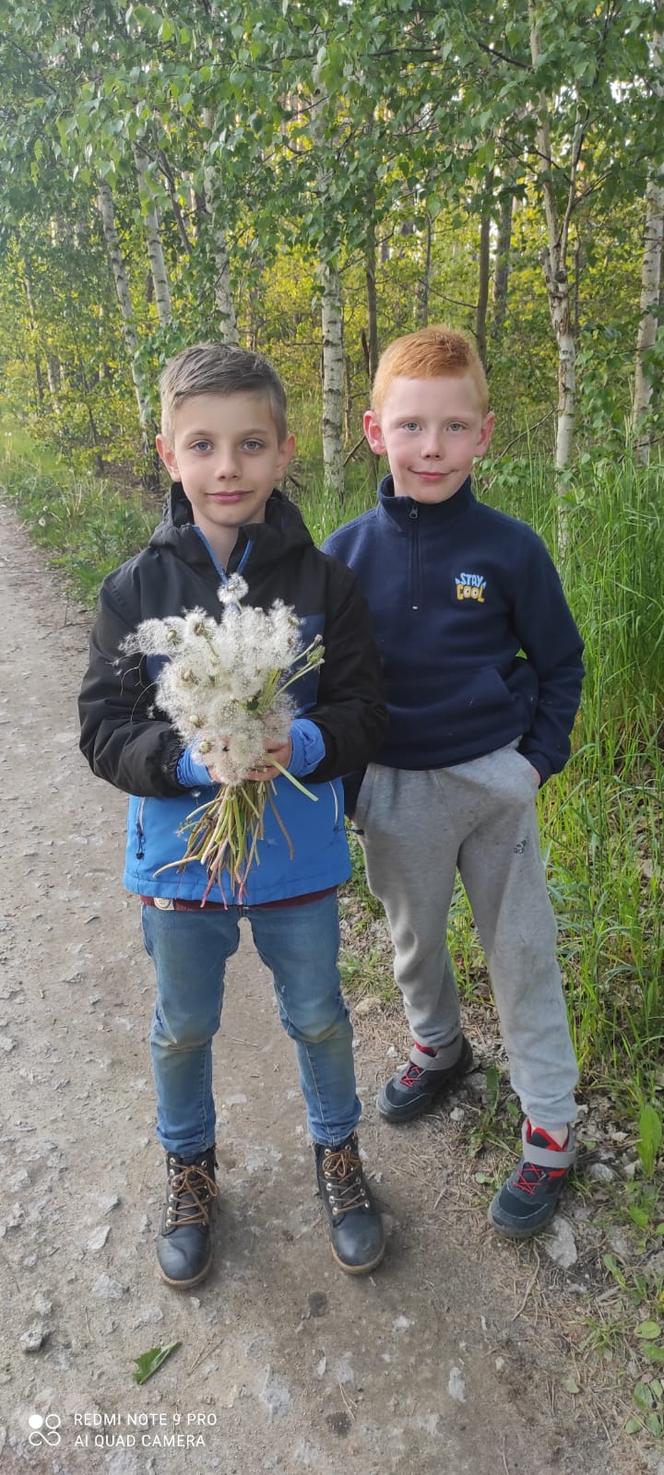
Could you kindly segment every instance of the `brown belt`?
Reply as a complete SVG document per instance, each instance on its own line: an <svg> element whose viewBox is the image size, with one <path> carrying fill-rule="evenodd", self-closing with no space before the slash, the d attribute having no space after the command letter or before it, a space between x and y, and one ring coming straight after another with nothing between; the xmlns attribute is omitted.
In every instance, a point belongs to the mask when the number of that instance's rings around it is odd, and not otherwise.
<svg viewBox="0 0 664 1475"><path fill-rule="evenodd" d="M199 900L188 900L140 895L139 899L142 904L166 911L190 911L197 912L235 909L239 904L233 903L227 905L222 902L206 902L203 908ZM323 890L281 900L252 904L258 909L294 907L312 903L336 892L336 885Z"/></svg>

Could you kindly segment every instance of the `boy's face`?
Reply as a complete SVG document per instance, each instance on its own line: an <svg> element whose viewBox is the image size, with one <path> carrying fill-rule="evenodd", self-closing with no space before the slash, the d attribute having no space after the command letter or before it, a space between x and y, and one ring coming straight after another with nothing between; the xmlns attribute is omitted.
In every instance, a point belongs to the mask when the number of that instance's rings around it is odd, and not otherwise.
<svg viewBox="0 0 664 1475"><path fill-rule="evenodd" d="M169 445L161 434L157 436L157 449L172 478L181 482L193 509L194 521L211 540L220 529L232 530L245 523L263 521L265 505L275 485L287 467L294 450L294 438L291 434L280 444L268 396L258 392L244 391L230 394L210 393L188 397L176 408L173 420L173 444Z"/></svg>
<svg viewBox="0 0 664 1475"><path fill-rule="evenodd" d="M478 391L471 374L456 377L446 376L424 379L398 376L393 379L379 411L367 411L364 417L365 434L373 451L387 456L394 481L395 494L409 497L418 502L433 504L448 500L457 492L471 472L474 459L484 454L490 442L495 420L493 414L483 414Z"/></svg>

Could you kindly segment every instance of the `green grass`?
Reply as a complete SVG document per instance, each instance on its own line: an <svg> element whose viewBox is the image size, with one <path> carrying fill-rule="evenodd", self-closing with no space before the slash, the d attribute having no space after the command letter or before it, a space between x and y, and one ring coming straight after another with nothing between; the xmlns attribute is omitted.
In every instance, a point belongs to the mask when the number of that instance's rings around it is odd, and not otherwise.
<svg viewBox="0 0 664 1475"><path fill-rule="evenodd" d="M564 773L546 786L538 802L550 885L559 922L560 957L567 985L573 1031L585 1082L613 1093L620 1108L637 1118L660 1084L664 1026L661 865L658 835L664 789L660 726L664 683L664 570L662 489L659 469L636 474L629 463L589 462L569 477L564 502L566 549L563 557L556 545L561 524L552 468L541 460L485 462L478 480L481 495L504 510L526 519L542 533L556 555L571 606L586 641L587 674L571 759ZM144 543L159 514L135 493L127 496L105 482L73 476L14 435L7 440L0 481L35 538L49 552L83 602L93 603L101 577ZM353 463L343 507L324 493L306 435L297 500L316 541L371 504L374 472L366 459ZM459 889L453 903L449 937L463 994L486 997L484 964L465 898ZM377 905L367 894L357 854L351 888L369 912ZM380 977L380 959L371 962Z"/></svg>
<svg viewBox="0 0 664 1475"><path fill-rule="evenodd" d="M45 456L20 434L13 432L0 439L0 488L14 503L21 521L28 527L35 541L48 552L54 565L61 569L72 592L85 604L93 605L102 579L132 553L145 544L158 519L158 509L146 507L138 492L124 493L107 481L70 472L54 457Z"/></svg>

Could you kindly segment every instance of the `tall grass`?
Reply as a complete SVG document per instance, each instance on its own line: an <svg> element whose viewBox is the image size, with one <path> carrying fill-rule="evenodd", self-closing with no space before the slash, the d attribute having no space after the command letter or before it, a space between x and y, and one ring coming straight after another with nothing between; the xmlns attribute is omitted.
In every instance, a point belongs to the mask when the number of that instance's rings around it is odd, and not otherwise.
<svg viewBox="0 0 664 1475"><path fill-rule="evenodd" d="M35 541L47 550L55 566L61 568L73 593L85 604L94 604L100 584L105 576L146 542L159 517L158 505L147 506L138 492L125 493L109 482L68 471L57 458L47 456L19 432L13 431L0 439L0 489L13 501L20 519L28 526Z"/></svg>
<svg viewBox="0 0 664 1475"><path fill-rule="evenodd" d="M550 886L559 922L560 955L567 985L572 1026L585 1080L606 1087L634 1109L652 1094L661 1065L664 1018L660 827L664 790L661 736L664 684L664 513L660 475L602 461L585 465L571 479L561 507L565 530L564 552L556 547L562 517L549 464L528 458L521 461L485 463L478 479L478 494L503 510L526 519L542 534L557 558L570 605L585 639L587 674L568 767L541 792L539 807ZM146 507L138 494L127 496L107 483L70 476L14 436L0 466L0 482L38 542L48 549L82 600L92 604L102 576L143 544L158 517L158 507ZM364 511L373 499L373 469L366 460L352 467L343 507L323 492L319 474L311 490L297 489L297 499L317 543L337 525ZM450 937L462 991L472 996L484 974L483 961L465 898L459 889L452 908Z"/></svg>

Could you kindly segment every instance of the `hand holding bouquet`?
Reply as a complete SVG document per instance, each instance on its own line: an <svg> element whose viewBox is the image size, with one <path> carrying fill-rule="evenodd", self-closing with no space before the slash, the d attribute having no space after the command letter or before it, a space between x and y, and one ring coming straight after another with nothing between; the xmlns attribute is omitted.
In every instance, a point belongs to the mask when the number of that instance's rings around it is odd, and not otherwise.
<svg viewBox="0 0 664 1475"><path fill-rule="evenodd" d="M221 788L213 800L189 814L180 833L189 835L185 857L169 864L181 867L198 860L207 870L208 882L201 904L205 903L215 882L222 886L222 873L225 869L240 900L263 833L265 808L269 804L292 852L292 845L275 806L273 775L280 772L313 801L315 797L289 772L277 755L287 756L290 726L296 711L287 689L304 674L317 668L325 657L320 635L303 650L300 623L292 608L277 600L268 611L240 604L248 589L240 575L232 575L217 591L224 612L219 623L198 608L181 617L145 620L123 644L123 652L169 657L159 675L156 692L157 705L165 711L197 761L204 763Z"/></svg>

